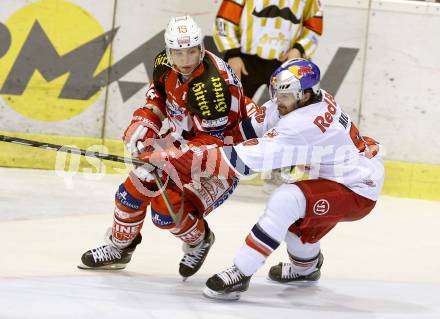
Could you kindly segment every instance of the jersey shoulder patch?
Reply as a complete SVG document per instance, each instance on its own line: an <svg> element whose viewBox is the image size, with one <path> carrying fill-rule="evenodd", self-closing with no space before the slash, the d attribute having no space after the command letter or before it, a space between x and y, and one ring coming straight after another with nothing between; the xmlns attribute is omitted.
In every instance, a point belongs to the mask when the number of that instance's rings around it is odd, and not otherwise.
<svg viewBox="0 0 440 319"><path fill-rule="evenodd" d="M224 78L227 80L228 84L231 84L237 86L241 86L241 83L234 72L229 64L214 54L208 51L206 51L205 59L210 59L210 62L214 64L219 71L225 74Z"/></svg>
<svg viewBox="0 0 440 319"><path fill-rule="evenodd" d="M171 65L167 57L166 52L164 49L163 51L158 54L155 59L153 75L153 80L155 81L159 81L160 77L167 71L171 69Z"/></svg>
<svg viewBox="0 0 440 319"><path fill-rule="evenodd" d="M201 119L212 120L221 118L227 116L229 113L231 105L231 95L228 86L216 67L215 66L210 59L204 59L204 64L205 70L201 75L192 80L189 86L187 104L188 109L190 112L197 113Z"/></svg>

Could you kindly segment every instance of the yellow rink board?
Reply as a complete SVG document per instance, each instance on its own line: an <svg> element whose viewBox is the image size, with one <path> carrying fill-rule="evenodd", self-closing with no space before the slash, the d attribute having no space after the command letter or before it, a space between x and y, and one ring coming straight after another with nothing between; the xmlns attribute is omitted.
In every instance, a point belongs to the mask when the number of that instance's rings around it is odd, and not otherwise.
<svg viewBox="0 0 440 319"><path fill-rule="evenodd" d="M62 153L43 149L9 143L0 142L0 166L8 167L29 168L44 169L51 170L55 168L69 170L75 170L76 167L81 172L104 173L128 173L131 166L123 163L119 163L111 161L88 158L81 156ZM128 154L124 154L124 147L122 142L118 140L108 140L97 138L66 136L45 135L3 132L0 131L0 134L47 143L70 146L78 148L123 156L128 156Z"/></svg>
<svg viewBox="0 0 440 319"><path fill-rule="evenodd" d="M82 156L72 155L66 156L57 152L9 143L0 142L0 166L10 167L46 169L77 169L82 172L127 174L131 166L126 164L109 161L102 161L95 159L86 159ZM402 197L433 200L440 200L440 165L424 164L385 160L385 182L382 194ZM127 157L122 142L117 140L81 137L44 135L4 132L0 132L0 134L54 144L74 146L79 148L110 153ZM262 185L262 179L258 176L252 178L247 177L241 182L245 184Z"/></svg>

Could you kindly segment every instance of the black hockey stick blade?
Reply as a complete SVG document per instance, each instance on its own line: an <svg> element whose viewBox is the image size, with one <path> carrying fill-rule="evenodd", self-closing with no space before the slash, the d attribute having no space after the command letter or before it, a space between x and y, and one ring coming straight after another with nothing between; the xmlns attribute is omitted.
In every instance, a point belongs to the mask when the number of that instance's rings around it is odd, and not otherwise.
<svg viewBox="0 0 440 319"><path fill-rule="evenodd" d="M111 154L107 154L85 150L68 146L64 146L55 144L47 143L31 140L8 136L0 135L0 141L5 142L22 145L49 150L58 151L69 153L76 154L84 156L97 158L111 161L124 163L131 164L135 166L140 166L145 165L152 166L145 162L137 159L133 159Z"/></svg>

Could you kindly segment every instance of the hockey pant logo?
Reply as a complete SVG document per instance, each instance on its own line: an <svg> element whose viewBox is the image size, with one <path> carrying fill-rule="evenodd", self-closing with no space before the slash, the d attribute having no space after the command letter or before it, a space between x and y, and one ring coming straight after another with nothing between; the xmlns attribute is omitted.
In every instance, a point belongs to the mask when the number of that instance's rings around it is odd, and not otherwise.
<svg viewBox="0 0 440 319"><path fill-rule="evenodd" d="M212 177L210 178L201 178L201 183L194 182L185 185L186 194L189 196L199 212L203 215L209 214L212 210L218 207L231 196L238 184L238 178L224 179L220 179L217 177Z"/></svg>

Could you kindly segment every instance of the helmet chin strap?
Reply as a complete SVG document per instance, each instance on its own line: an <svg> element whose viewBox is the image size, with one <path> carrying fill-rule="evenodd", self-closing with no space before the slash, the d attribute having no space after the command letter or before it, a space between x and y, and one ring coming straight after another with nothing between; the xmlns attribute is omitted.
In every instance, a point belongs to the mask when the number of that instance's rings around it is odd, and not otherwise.
<svg viewBox="0 0 440 319"><path fill-rule="evenodd" d="M173 64L172 67L173 70L179 74L185 77L189 77L198 66L198 65L191 70L190 72L186 73L184 73L181 71Z"/></svg>
<svg viewBox="0 0 440 319"><path fill-rule="evenodd" d="M173 63L172 68L175 72L176 72L185 77L189 77L200 65L200 63L198 64L189 72L188 73L184 73L177 68Z"/></svg>
<svg viewBox="0 0 440 319"><path fill-rule="evenodd" d="M306 106L306 103L310 101L310 97L307 101L303 102L302 101L301 103L302 99L298 100L297 103L298 107L296 108L301 108ZM305 95L304 91L302 95L303 97L303 99Z"/></svg>

